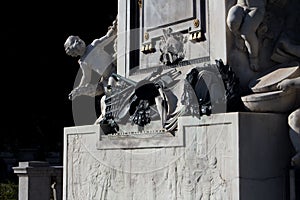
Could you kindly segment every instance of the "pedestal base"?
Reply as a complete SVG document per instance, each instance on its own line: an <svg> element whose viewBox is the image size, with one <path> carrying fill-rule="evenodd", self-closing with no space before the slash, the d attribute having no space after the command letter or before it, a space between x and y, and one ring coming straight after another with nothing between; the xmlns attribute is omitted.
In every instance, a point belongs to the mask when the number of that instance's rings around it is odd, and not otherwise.
<svg viewBox="0 0 300 200"><path fill-rule="evenodd" d="M126 148L123 142L118 149L118 143L113 143L114 147L100 150L98 145L101 138L99 125L71 127L65 127L64 156L64 199L124 199L128 200L149 199L163 200L168 199L205 199L280 200L289 198L289 165L293 149L289 139L288 132L287 116L278 114L252 113L226 113L200 117L201 119L190 117L180 117L178 123L178 131L173 137L181 136L176 139L176 145L170 145L147 148ZM164 143L174 142L174 138L169 138L164 136ZM126 141L126 133L121 139ZM137 138L136 140L144 140L146 138ZM144 144L144 141L133 145ZM154 141L159 140L157 134ZM147 138L151 144L151 136Z"/></svg>

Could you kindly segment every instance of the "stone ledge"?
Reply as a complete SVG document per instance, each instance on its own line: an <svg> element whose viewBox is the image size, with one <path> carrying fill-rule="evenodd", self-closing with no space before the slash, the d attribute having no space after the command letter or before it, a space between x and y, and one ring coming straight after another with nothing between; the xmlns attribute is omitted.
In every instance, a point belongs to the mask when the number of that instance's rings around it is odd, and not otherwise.
<svg viewBox="0 0 300 200"><path fill-rule="evenodd" d="M142 128L128 124L119 127L121 131L115 134L111 135L104 135L100 129L100 137L97 143L97 149L132 149L153 148L158 148L162 147L166 148L171 147L179 147L184 145L183 134L182 132L178 132L174 135L166 130L161 128L161 121L153 121L149 124Z"/></svg>

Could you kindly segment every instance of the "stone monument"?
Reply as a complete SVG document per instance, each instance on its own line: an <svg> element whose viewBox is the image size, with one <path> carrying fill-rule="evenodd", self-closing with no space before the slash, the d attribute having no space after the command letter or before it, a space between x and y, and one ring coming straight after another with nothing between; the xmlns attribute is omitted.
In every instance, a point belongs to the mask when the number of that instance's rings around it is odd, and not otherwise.
<svg viewBox="0 0 300 200"><path fill-rule="evenodd" d="M78 95L100 96L101 115L95 117L95 124L64 127L64 164L63 199L124 199L128 200L147 199L198 199L202 200L259 199L299 199L299 122L300 35L295 25L300 19L299 11L300 3L296 0L271 0L267 1L253 0L222 1L190 0L173 1L169 0L146 0L130 1L118 0L118 15L106 35L87 46L78 36L71 36L66 40L65 49L67 54L75 57L80 56L79 63L83 75L79 84L70 94L71 101ZM99 82L95 85L89 84L91 70L99 73ZM74 117L79 116L80 112L73 110Z"/></svg>

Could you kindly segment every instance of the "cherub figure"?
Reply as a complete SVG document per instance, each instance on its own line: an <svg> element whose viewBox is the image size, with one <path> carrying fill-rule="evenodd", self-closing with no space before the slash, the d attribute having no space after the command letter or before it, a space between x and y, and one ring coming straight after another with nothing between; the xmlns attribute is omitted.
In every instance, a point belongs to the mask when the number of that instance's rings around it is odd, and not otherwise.
<svg viewBox="0 0 300 200"><path fill-rule="evenodd" d="M237 2L234 6L230 8L227 18L227 24L231 32L235 35L236 39L236 45L239 49L247 51L249 58L249 62L250 68L254 71L259 71L260 68L258 64L259 46L259 42L256 31L263 20L265 14L266 0L237 0Z"/></svg>
<svg viewBox="0 0 300 200"><path fill-rule="evenodd" d="M64 46L66 54L75 57L81 57L78 61L80 67L82 71L82 75L81 80L78 86L72 90L69 95L69 99L72 100L76 97L82 95L95 96L104 94L106 86L111 84L109 80L110 75L117 70L113 64L114 59L113 56L114 52L107 52L104 48L109 44L116 38L117 32L117 18L113 23L111 27L109 27L108 32L102 38L96 39L90 44L86 46L85 42L79 37L73 35L69 36L65 42ZM99 84L93 85L90 83L91 79L92 71L94 71L100 75L100 79Z"/></svg>
<svg viewBox="0 0 300 200"><path fill-rule="evenodd" d="M291 140L296 151L296 155L293 157L291 161L291 165L299 168L300 166L300 106L300 99L298 99L298 103L297 104L298 108L289 115L288 120L289 125L290 129L290 132L289 132ZM290 79L286 79L279 83L278 82L277 88L284 91L294 88L298 89L298 92L300 92L300 76L296 78Z"/></svg>

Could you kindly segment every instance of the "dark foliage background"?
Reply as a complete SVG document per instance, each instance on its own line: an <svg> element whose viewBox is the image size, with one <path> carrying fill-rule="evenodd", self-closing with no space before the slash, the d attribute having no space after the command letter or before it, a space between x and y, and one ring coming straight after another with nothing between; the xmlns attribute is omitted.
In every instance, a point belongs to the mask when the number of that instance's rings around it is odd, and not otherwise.
<svg viewBox="0 0 300 200"><path fill-rule="evenodd" d="M9 179L12 173L11 166L29 158L23 156L22 151L28 151L32 149L32 159L44 161L46 152L59 152L59 160L57 164L62 165L63 138L63 128L74 125L72 113L72 102L68 100L68 94L72 90L79 67L76 59L65 54L63 45L68 35L79 35L87 44L104 35L117 14L118 6L117 0L104 2L91 2L87 1L77 2L71 2L61 1L60 3L52 1L26 2L19 2L11 1L1 8L1 44L2 48L1 55L1 106L1 131L0 148L1 170L0 179Z"/></svg>

